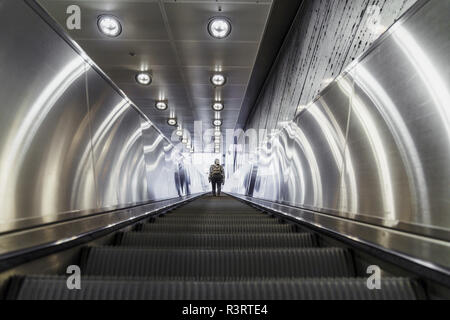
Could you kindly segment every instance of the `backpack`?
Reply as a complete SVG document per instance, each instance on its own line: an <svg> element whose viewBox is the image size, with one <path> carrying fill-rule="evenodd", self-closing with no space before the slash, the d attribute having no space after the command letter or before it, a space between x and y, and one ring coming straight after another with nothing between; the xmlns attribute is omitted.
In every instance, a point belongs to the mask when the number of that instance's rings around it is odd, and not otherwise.
<svg viewBox="0 0 450 320"><path fill-rule="evenodd" d="M215 179L222 179L223 177L222 173L222 169L221 165L213 165L211 169L211 177L213 177Z"/></svg>

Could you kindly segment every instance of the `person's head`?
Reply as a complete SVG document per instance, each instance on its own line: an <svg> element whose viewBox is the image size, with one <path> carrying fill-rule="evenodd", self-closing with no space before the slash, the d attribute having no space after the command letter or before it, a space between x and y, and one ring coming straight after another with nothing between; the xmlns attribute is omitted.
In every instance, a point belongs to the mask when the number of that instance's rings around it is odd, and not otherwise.
<svg viewBox="0 0 450 320"><path fill-rule="evenodd" d="M218 159L216 159L215 162L216 165L220 165L220 160Z"/></svg>

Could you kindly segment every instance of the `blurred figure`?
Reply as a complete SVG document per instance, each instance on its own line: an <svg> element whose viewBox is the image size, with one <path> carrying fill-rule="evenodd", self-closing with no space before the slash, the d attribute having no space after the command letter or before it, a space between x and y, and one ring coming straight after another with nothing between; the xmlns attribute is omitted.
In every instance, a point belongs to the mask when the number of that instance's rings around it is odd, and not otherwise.
<svg viewBox="0 0 450 320"><path fill-rule="evenodd" d="M214 164L210 167L209 182L212 183L212 192L213 196L220 196L221 194L221 188L225 181L224 170L222 166L219 159L216 159Z"/></svg>

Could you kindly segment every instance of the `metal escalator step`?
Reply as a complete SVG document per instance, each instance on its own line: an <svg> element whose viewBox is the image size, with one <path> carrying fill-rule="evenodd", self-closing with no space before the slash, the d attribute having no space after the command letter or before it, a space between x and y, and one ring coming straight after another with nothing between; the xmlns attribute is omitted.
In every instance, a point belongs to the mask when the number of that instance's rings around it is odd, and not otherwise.
<svg viewBox="0 0 450 320"><path fill-rule="evenodd" d="M299 229L293 225L275 224L277 225L256 225L252 224L246 225L206 225L202 224L182 225L152 224L143 224L141 232L166 233L206 233L210 234L225 233L235 233L233 234L242 233L294 233Z"/></svg>
<svg viewBox="0 0 450 320"><path fill-rule="evenodd" d="M121 238L120 246L135 247L172 248L192 248L215 249L239 249L252 248L256 249L271 248L304 248L317 246L317 240L314 234L308 233L284 234L239 234L235 235L225 234L159 234L132 232L125 232Z"/></svg>
<svg viewBox="0 0 450 320"><path fill-rule="evenodd" d="M355 273L353 262L350 252L344 249L336 248L324 248L285 250L180 250L175 249L161 250L112 247L92 247L88 255L86 265L83 269L85 275L174 278L178 279L193 278L200 280L233 280L281 278L318 277L354 277Z"/></svg>
<svg viewBox="0 0 450 320"><path fill-rule="evenodd" d="M235 221L246 220L258 222L261 221L278 221L274 219L267 215L257 215L253 216L245 215L210 215L196 216L174 215L167 215L165 216L159 217L159 220L164 221L175 221L182 220L191 221L202 220L225 221L230 221L228 220Z"/></svg>
<svg viewBox="0 0 450 320"><path fill-rule="evenodd" d="M232 217L255 218L268 218L269 216L265 214L261 213L242 213L238 212L234 213L229 211L223 212L215 212L211 211L205 212L193 212L191 213L180 210L181 211L176 211L169 213L165 216L163 217L184 217L188 218L199 217Z"/></svg>
<svg viewBox="0 0 450 320"><path fill-rule="evenodd" d="M256 225L254 226L263 225L278 225L281 223L274 219L261 219L257 220L253 219L157 219L152 223L156 224L173 225L223 225Z"/></svg>
<svg viewBox="0 0 450 320"><path fill-rule="evenodd" d="M368 290L365 279L311 279L253 282L203 282L161 281L147 281L139 279L103 279L83 278L81 290L68 290L65 277L53 277L31 276L24 279L16 298L20 300L411 300L420 299L421 293L416 283L408 279L401 278L383 279L381 283L381 290Z"/></svg>

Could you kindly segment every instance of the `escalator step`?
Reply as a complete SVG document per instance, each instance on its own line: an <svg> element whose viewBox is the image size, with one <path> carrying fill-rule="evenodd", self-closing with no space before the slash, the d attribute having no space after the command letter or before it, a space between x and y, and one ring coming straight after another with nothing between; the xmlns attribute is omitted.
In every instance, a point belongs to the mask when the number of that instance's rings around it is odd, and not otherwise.
<svg viewBox="0 0 450 320"><path fill-rule="evenodd" d="M254 218L266 218L270 217L266 214L260 213L233 213L229 211L223 212L187 212L183 210L178 211L172 212L167 214L166 217L184 217L188 218L199 217L233 217Z"/></svg>
<svg viewBox="0 0 450 320"><path fill-rule="evenodd" d="M37 277L31 276L24 279L16 298L20 300L139 300L397 300L414 300L422 297L415 283L407 279L399 278L385 279L381 281L381 290L368 290L365 279L314 279L254 282L178 282L148 281L136 279L112 279L106 280L90 278L83 278L81 290L67 290L66 278L60 277Z"/></svg>
<svg viewBox="0 0 450 320"><path fill-rule="evenodd" d="M142 228L141 232L166 233L205 233L209 234L226 233L295 233L298 229L296 226L279 224L273 225L256 225L252 224L246 225L206 225L202 224L184 225L174 225L156 224L150 223L152 224L144 224Z"/></svg>
<svg viewBox="0 0 450 320"><path fill-rule="evenodd" d="M123 246L134 247L174 248L232 249L259 248L304 248L317 246L317 241L315 235L310 233L284 234L239 234L235 235L223 234L158 234L131 232L125 232L119 245Z"/></svg>
<svg viewBox="0 0 450 320"><path fill-rule="evenodd" d="M264 215L254 216L219 215L192 216L174 215L168 215L166 216L159 217L159 220L164 221L196 221L201 220L201 221L205 220L218 221L252 221L256 223L263 221L278 221L276 220Z"/></svg>
<svg viewBox="0 0 450 320"><path fill-rule="evenodd" d="M234 280L280 278L321 277L351 277L355 276L354 266L350 252L344 249L336 248L324 248L285 250L181 250L174 249L166 250L158 250L115 247L92 247L87 257L86 266L82 269L88 275L143 277L156 277L181 279L192 278L199 280Z"/></svg>
<svg viewBox="0 0 450 320"><path fill-rule="evenodd" d="M169 219L171 220L165 219L156 219L153 223L160 225L196 225L221 226L219 225L227 226L240 225L244 226L251 225L257 226L266 225L280 225L280 222L274 219L260 219L255 221L255 219L223 219L225 220L217 219Z"/></svg>

